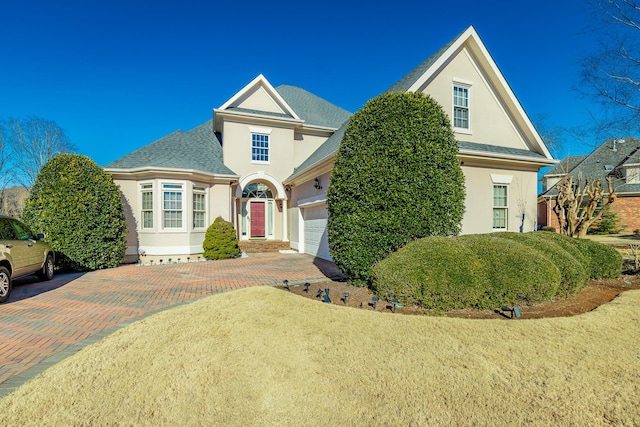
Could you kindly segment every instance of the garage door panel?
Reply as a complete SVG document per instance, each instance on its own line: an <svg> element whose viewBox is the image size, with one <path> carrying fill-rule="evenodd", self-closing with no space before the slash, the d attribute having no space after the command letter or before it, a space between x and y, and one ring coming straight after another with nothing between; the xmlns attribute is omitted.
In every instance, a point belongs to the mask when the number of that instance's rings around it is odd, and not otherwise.
<svg viewBox="0 0 640 427"><path fill-rule="evenodd" d="M304 241L305 253L324 259L331 260L328 244L327 221L327 211L325 206L304 209L303 215L304 221Z"/></svg>

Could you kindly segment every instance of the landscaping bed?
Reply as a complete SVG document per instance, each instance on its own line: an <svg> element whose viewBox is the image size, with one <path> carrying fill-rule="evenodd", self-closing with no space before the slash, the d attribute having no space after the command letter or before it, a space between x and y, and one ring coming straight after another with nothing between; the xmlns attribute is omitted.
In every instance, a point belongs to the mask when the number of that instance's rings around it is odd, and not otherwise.
<svg viewBox="0 0 640 427"><path fill-rule="evenodd" d="M522 319L529 319L572 316L590 311L605 303L609 302L625 291L629 290L640 289L640 275L624 275L619 279L604 279L590 280L588 285L576 295L565 298L556 298L555 300L533 305L520 306ZM367 288L352 286L345 282L333 281L327 281L318 283L311 283L307 292L303 284L289 285L290 292L308 298L314 299L322 304L324 293L324 289L328 288L331 303L360 309L373 310L372 304L373 292ZM483 310L463 309L448 311L440 314L450 317L477 319L509 319L509 313L504 313L500 310ZM396 314L415 315L426 314L422 308L415 306L405 306L396 309ZM390 302L380 300L376 305L375 310L381 312L392 312L393 306ZM345 292L349 294L346 299L346 304L342 297ZM323 290L322 296L317 297L319 288ZM281 284L278 288L287 292Z"/></svg>

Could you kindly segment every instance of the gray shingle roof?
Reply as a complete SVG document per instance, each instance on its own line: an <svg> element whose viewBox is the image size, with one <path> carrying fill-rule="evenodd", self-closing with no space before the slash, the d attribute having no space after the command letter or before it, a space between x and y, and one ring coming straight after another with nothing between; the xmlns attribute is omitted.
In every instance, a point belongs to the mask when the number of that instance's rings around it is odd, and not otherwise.
<svg viewBox="0 0 640 427"><path fill-rule="evenodd" d="M213 133L212 119L185 133L178 130L155 141L106 165L106 169L133 169L145 167L171 168L178 169L196 170L210 174L237 175L223 164L222 148L218 136Z"/></svg>
<svg viewBox="0 0 640 427"><path fill-rule="evenodd" d="M588 155L577 155L575 156L568 156L563 159L554 167L547 172L544 176L551 175L563 175L571 171L583 161Z"/></svg>
<svg viewBox="0 0 640 427"><path fill-rule="evenodd" d="M280 85L275 89L280 95L295 112L299 117L305 121L305 124L309 125L333 128L338 128L349 119L351 113L305 90L298 87L287 85Z"/></svg>
<svg viewBox="0 0 640 427"><path fill-rule="evenodd" d="M582 174L583 178L598 179L602 181L602 184L606 192L606 177L611 177L613 185L618 194L631 193L636 193L640 192L640 184L626 184L623 171L625 165L640 163L640 139L631 137L627 137L624 143L616 143L616 151L613 151L613 139L608 140L598 147L591 153L585 156L583 160L572 168L569 174L576 178L578 174ZM541 195L543 196L552 197L557 195L557 190L555 185ZM551 171L546 174L549 175Z"/></svg>
<svg viewBox="0 0 640 427"><path fill-rule="evenodd" d="M476 143L462 141L458 141L459 150L469 150L487 153L498 154L502 154L510 156L518 156L532 158L530 159L548 160L546 157L538 153L525 149L519 149L515 148Z"/></svg>
<svg viewBox="0 0 640 427"><path fill-rule="evenodd" d="M407 91L430 67L447 51L464 32L459 34L453 39L424 61L388 89L388 92L394 92Z"/></svg>

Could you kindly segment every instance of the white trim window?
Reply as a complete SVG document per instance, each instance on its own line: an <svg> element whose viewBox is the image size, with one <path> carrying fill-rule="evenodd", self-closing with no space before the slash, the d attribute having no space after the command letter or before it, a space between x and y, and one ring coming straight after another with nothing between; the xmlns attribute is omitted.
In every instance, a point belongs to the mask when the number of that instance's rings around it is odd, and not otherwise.
<svg viewBox="0 0 640 427"><path fill-rule="evenodd" d="M508 185L500 184L493 184L493 230L507 230L508 224L507 217L508 219Z"/></svg>
<svg viewBox="0 0 640 427"><path fill-rule="evenodd" d="M141 190L141 225L142 229L153 229L154 225L154 221L153 200L153 184L141 184L140 188Z"/></svg>
<svg viewBox="0 0 640 427"><path fill-rule="evenodd" d="M162 188L163 190L162 196L163 200L163 227L166 229L179 229L183 228L183 184L163 184Z"/></svg>
<svg viewBox="0 0 640 427"><path fill-rule="evenodd" d="M251 133L252 153L252 162L263 163L269 163L269 142L270 136L267 134L255 133Z"/></svg>
<svg viewBox="0 0 640 427"><path fill-rule="evenodd" d="M204 187L193 186L193 229L206 228L206 191Z"/></svg>
<svg viewBox="0 0 640 427"><path fill-rule="evenodd" d="M470 130L469 94L470 90L469 86L458 84L454 84L453 89L453 127L459 129Z"/></svg>
<svg viewBox="0 0 640 427"><path fill-rule="evenodd" d="M631 184L635 184L640 183L640 166L633 166L635 167L630 167L626 168L625 174L626 176L626 183Z"/></svg>

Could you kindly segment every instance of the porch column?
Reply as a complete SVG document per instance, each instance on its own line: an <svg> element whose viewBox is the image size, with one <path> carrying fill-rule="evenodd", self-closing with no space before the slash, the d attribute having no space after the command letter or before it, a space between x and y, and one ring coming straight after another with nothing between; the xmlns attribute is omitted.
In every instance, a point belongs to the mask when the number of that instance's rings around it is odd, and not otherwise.
<svg viewBox="0 0 640 427"><path fill-rule="evenodd" d="M287 242L289 241L288 234L288 214L287 203L287 199L282 199L282 216L283 220L282 224L283 236L282 240L283 242Z"/></svg>

